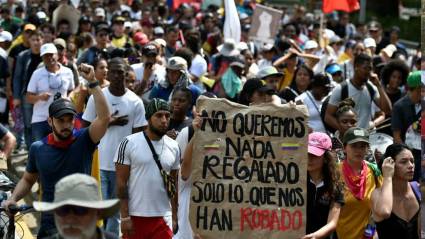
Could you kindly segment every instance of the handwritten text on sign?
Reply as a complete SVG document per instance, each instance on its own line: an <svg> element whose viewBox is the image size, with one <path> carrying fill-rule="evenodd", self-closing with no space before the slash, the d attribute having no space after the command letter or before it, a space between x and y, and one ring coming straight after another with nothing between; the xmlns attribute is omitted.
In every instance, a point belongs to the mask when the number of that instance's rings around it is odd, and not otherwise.
<svg viewBox="0 0 425 239"><path fill-rule="evenodd" d="M230 102L222 99L199 98L197 107L200 111L204 120L195 137L195 143L193 157L192 188L190 212L190 218L193 230L204 238L294 238L305 234L306 176L307 142L307 118L306 109L302 106L291 106L261 105L248 107Z"/></svg>

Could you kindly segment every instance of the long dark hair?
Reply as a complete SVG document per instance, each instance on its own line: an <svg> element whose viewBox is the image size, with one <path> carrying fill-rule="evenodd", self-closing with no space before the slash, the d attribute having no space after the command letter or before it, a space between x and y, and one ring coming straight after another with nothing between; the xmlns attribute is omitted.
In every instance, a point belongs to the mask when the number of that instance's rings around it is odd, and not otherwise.
<svg viewBox="0 0 425 239"><path fill-rule="evenodd" d="M342 180L340 180L341 176L336 164L336 156L334 152L330 150L329 150L325 152L324 157L324 164L322 169L323 179L325 186L327 187L326 190L329 194L332 200L335 200L334 196L336 191L338 191L342 192L344 187Z"/></svg>
<svg viewBox="0 0 425 239"><path fill-rule="evenodd" d="M408 146L404 144L403 144L396 143L392 144L387 147L383 157L384 159L388 157L390 157L395 161L396 156L402 152L402 151L407 150L411 151L411 150ZM378 162L378 166L381 171L382 171L382 168L383 160L381 160Z"/></svg>
<svg viewBox="0 0 425 239"><path fill-rule="evenodd" d="M307 89L308 91L311 87L311 83L313 79L314 75L314 73L307 65L303 64L302 64L298 66L294 73L292 81L290 85L290 87L298 92L297 86L296 83L296 78L298 71L300 71L302 69L306 70L310 78L310 83ZM299 93L301 93L300 91Z"/></svg>

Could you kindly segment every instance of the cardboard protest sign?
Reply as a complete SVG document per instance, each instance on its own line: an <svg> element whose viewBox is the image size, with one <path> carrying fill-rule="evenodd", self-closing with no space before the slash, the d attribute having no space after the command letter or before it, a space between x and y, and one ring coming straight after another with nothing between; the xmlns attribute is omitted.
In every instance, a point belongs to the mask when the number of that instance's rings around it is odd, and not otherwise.
<svg viewBox="0 0 425 239"><path fill-rule="evenodd" d="M256 42L263 43L269 43L274 44L274 39L281 24L280 23L283 13L283 12L272 8L257 4L253 14L252 19L251 28L249 34L250 39Z"/></svg>
<svg viewBox="0 0 425 239"><path fill-rule="evenodd" d="M211 99L203 97L198 99L197 109L201 112L203 121L200 129L195 133L192 172L192 187L190 207L190 222L195 233L199 233L203 239L218 238L298 238L305 234L306 213L307 143L308 132L307 123L307 109L303 106L297 106L264 104L250 107L233 103L224 99Z"/></svg>

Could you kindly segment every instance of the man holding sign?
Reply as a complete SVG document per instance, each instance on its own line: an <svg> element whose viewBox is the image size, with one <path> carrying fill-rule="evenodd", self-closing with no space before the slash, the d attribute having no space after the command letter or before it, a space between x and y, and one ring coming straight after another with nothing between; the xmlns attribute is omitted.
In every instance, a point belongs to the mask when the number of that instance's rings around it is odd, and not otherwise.
<svg viewBox="0 0 425 239"><path fill-rule="evenodd" d="M192 229L204 239L213 238L300 238L305 232L306 198L307 120L307 114L305 106L264 104L247 107L221 99L211 99L199 98L197 107L203 119L200 128L195 134L193 151L192 174L192 189L190 211L190 218Z"/></svg>

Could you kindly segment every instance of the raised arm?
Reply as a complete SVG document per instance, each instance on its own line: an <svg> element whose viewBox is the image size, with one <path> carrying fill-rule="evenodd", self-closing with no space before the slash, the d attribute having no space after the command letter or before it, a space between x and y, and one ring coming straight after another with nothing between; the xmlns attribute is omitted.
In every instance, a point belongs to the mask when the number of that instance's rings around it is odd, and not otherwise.
<svg viewBox="0 0 425 239"><path fill-rule="evenodd" d="M102 137L103 137L107 130L110 118L110 114L106 99L96 79L95 79L93 66L85 64L81 64L79 68L81 74L89 83L89 90L93 97L95 104L96 114L97 116L95 120L90 124L89 129L89 133L91 138L93 142L98 143Z"/></svg>
<svg viewBox="0 0 425 239"><path fill-rule="evenodd" d="M383 177L383 183L381 188L375 189L373 193L371 198L372 204L372 214L375 221L379 222L389 217L390 217L392 211L393 203L392 183L392 179L394 172L394 161L390 156L384 160L382 167Z"/></svg>
<svg viewBox="0 0 425 239"><path fill-rule="evenodd" d="M370 79L373 84L377 87L379 94L379 98L378 102L376 102L380 109L385 112L386 115L391 115L392 107L391 101L386 93L384 88L381 83L377 75L373 73L370 75Z"/></svg>

